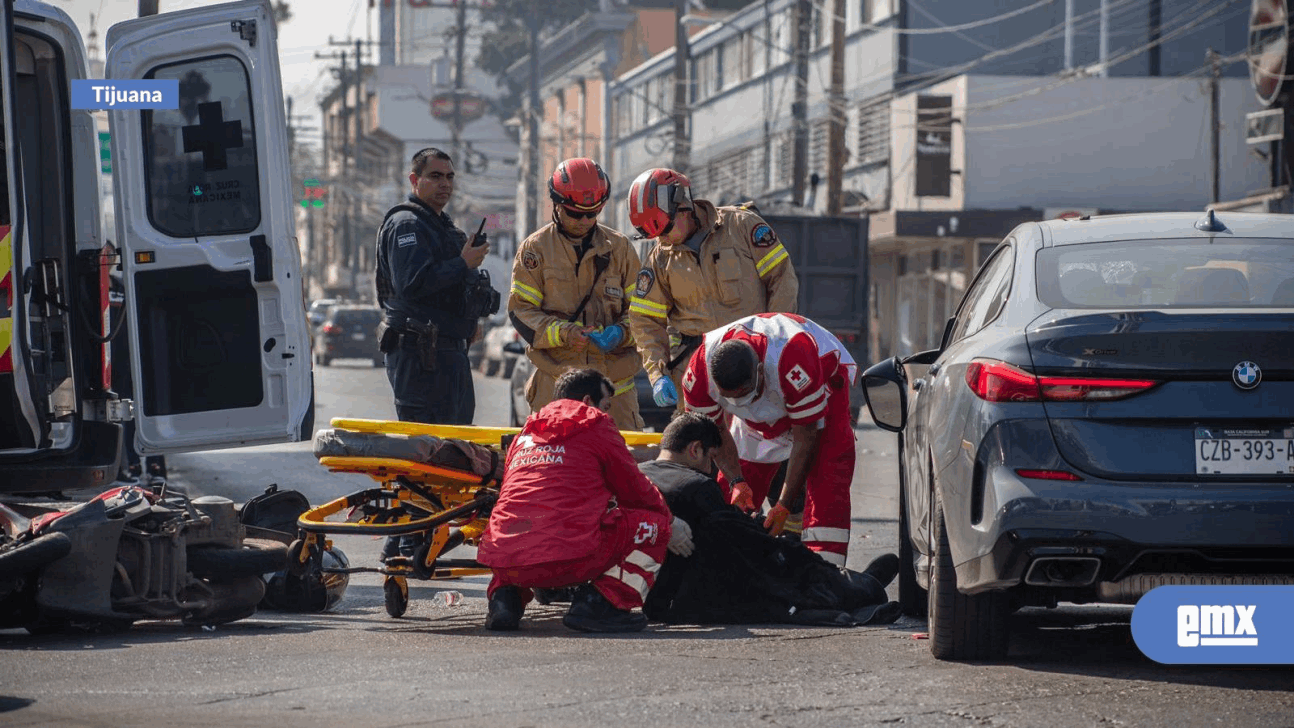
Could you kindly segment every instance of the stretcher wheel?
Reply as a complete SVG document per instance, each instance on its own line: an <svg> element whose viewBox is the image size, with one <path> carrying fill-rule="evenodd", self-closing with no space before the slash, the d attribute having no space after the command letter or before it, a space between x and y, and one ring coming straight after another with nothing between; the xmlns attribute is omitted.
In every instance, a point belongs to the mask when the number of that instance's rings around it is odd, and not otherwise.
<svg viewBox="0 0 1294 728"><path fill-rule="evenodd" d="M301 577L305 575L309 568L309 564L308 560L302 560L302 553L307 548L306 543L303 539L295 539L287 548L287 555L288 559L286 569L287 573L297 577ZM311 558L315 555L311 553Z"/></svg>
<svg viewBox="0 0 1294 728"><path fill-rule="evenodd" d="M408 587L406 578L401 576L386 576L383 587L385 607L388 614L394 618L399 618L406 612L409 601Z"/></svg>

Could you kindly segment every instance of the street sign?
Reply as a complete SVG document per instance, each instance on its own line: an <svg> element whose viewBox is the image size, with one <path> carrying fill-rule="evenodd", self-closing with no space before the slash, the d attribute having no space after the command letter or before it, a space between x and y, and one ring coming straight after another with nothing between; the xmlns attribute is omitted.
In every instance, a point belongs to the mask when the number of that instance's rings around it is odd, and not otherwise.
<svg viewBox="0 0 1294 728"><path fill-rule="evenodd" d="M1288 79L1287 71L1290 67L1289 21L1287 0L1252 0L1249 28L1248 57L1251 81L1259 101L1265 106L1273 105L1284 88Z"/></svg>
<svg viewBox="0 0 1294 728"><path fill-rule="evenodd" d="M101 164L101 171L105 174L111 174L112 170L111 162L110 141L110 134L107 132L98 132Z"/></svg>
<svg viewBox="0 0 1294 728"><path fill-rule="evenodd" d="M1247 144L1256 144L1283 139L1285 109L1277 108L1246 114L1245 136Z"/></svg>
<svg viewBox="0 0 1294 728"><path fill-rule="evenodd" d="M486 100L470 92L464 91L459 93L460 117L463 125L480 119L484 115L486 107ZM435 94L431 101L431 115L438 120L447 121L452 121L454 114L454 91L448 91Z"/></svg>

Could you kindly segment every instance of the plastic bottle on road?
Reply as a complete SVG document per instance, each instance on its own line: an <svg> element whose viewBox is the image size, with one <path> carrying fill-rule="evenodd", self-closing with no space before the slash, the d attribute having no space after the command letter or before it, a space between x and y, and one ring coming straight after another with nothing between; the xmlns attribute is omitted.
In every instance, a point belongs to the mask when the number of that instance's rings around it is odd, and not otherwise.
<svg viewBox="0 0 1294 728"><path fill-rule="evenodd" d="M459 591L441 591L436 594L434 598L439 605L448 607L459 606L463 603L463 596Z"/></svg>

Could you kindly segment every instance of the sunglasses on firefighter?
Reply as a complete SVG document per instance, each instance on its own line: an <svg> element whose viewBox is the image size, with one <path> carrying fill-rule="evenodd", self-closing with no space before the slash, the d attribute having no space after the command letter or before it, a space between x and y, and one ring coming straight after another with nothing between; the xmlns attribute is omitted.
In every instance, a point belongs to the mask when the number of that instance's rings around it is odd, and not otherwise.
<svg viewBox="0 0 1294 728"><path fill-rule="evenodd" d="M587 219L595 219L600 212L600 210L586 211L579 211L566 206L562 206L563 213L574 220Z"/></svg>

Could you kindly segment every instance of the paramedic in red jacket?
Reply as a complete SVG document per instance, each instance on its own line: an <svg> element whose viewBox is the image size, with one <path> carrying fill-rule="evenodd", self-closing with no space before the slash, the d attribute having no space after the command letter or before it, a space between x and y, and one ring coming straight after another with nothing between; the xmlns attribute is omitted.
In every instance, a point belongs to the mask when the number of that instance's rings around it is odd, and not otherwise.
<svg viewBox="0 0 1294 728"><path fill-rule="evenodd" d="M705 334L682 379L687 408L728 424L719 462L721 487L729 490L730 502L749 512L764 501L781 462L788 461L785 483L777 504L770 509L763 526L776 536L784 529L790 506L802 492L805 497L801 542L837 567L845 567L850 527L850 489L855 463L855 442L849 407L850 390L858 367L840 340L808 318L783 312L751 315Z"/></svg>
<svg viewBox="0 0 1294 728"><path fill-rule="evenodd" d="M515 631L534 588L557 588L581 584L562 623L572 629L589 632L626 632L643 630L648 618L631 610L641 606L656 577L670 541L672 517L659 491L643 476L607 410L615 391L609 380L595 369L576 369L560 376L554 386L554 400L530 416L508 451L505 475L477 559L492 569L486 629Z"/></svg>

